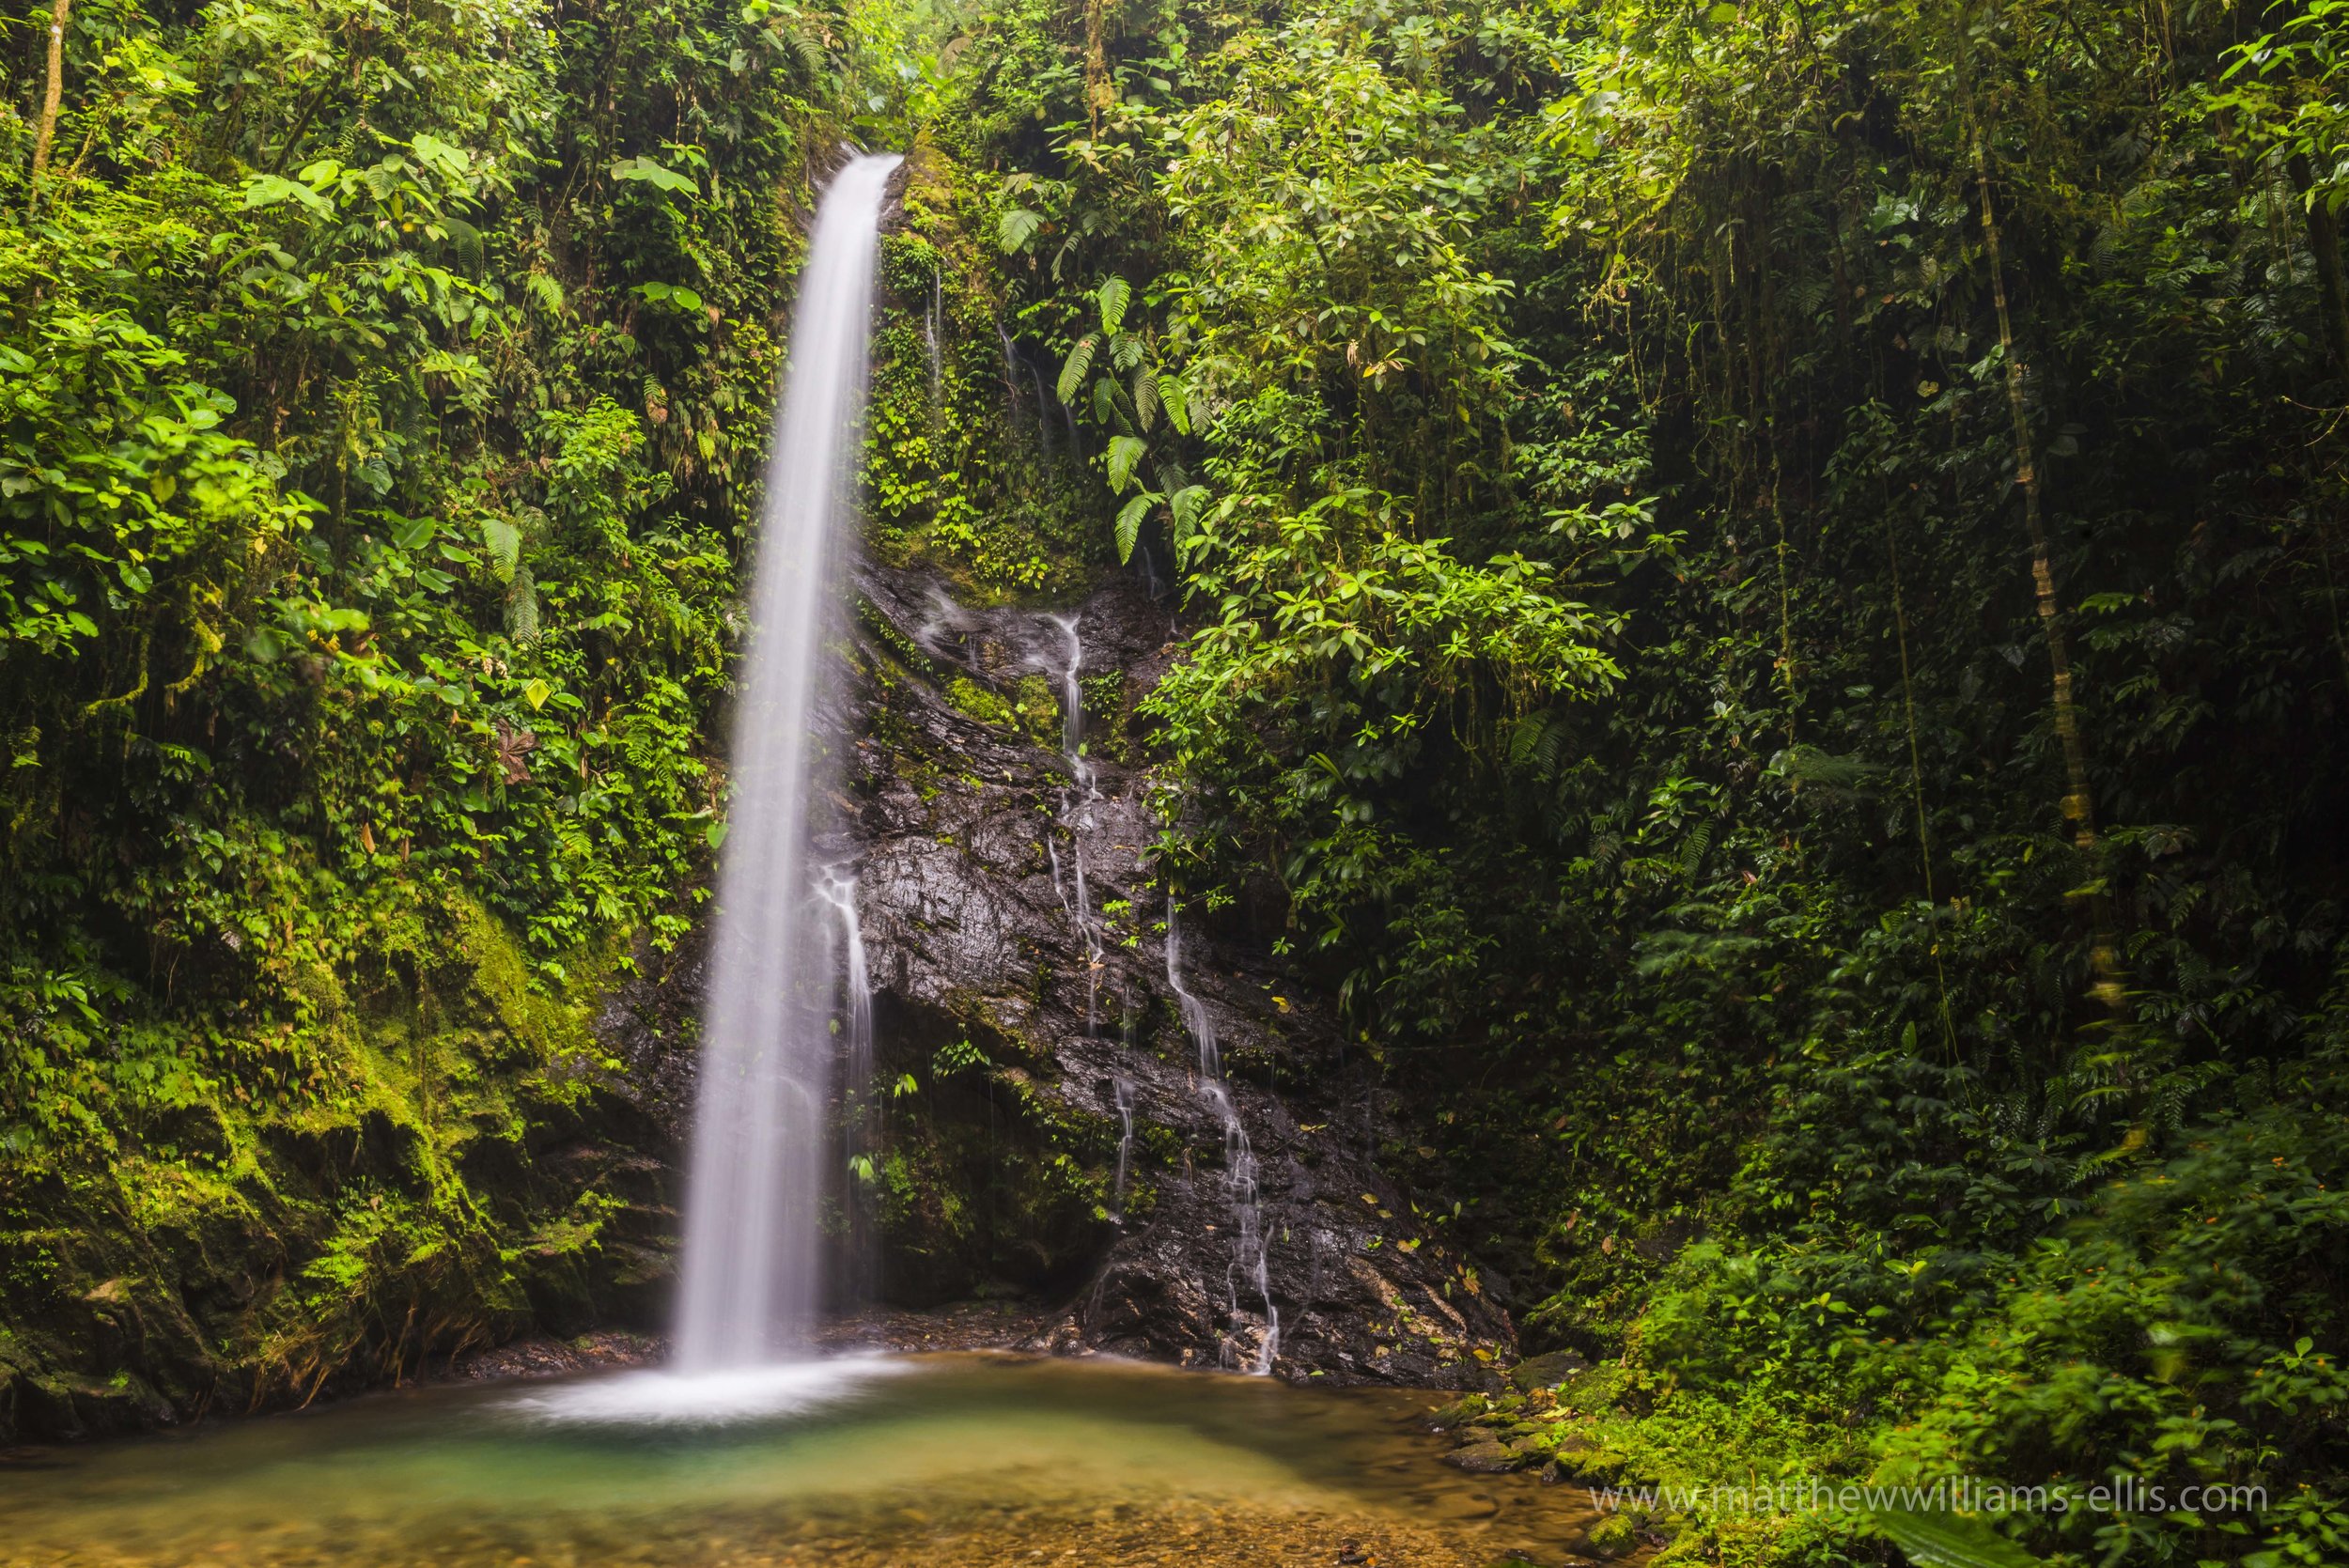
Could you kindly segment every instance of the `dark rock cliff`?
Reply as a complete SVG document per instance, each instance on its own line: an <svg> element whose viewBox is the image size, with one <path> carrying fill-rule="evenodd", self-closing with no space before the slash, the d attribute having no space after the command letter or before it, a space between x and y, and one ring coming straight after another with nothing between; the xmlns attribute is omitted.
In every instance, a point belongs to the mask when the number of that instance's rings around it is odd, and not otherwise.
<svg viewBox="0 0 2349 1568"><path fill-rule="evenodd" d="M1438 1216L1378 1170L1377 1093L1322 1003L1179 906L1180 968L1167 966L1168 893L1152 864L1159 828L1133 709L1174 654L1172 617L1133 578L1111 577L1071 613L959 608L925 576L872 567L860 576L860 613L831 717L853 740L840 772L831 853L855 866L862 927L875 993L878 1151L868 1180L849 1182L840 1226L879 1231L879 1295L903 1307L998 1295L1048 1304L1024 1343L1034 1349L1101 1351L1191 1364L1256 1366L1277 1312L1273 1369L1284 1375L1472 1385L1513 1343L1510 1322L1472 1266L1443 1241ZM673 1115L687 1102L689 1056L647 1047L643 1017L618 1012L613 1019ZM1258 1278L1234 1165L1252 1157L1265 1276ZM1072 652L1084 711L1082 770L1071 765L1063 726ZM1198 1029L1187 1024L1176 980L1214 1036L1221 1082L1205 1074ZM661 987L671 1016L691 1011L691 964Z"/></svg>

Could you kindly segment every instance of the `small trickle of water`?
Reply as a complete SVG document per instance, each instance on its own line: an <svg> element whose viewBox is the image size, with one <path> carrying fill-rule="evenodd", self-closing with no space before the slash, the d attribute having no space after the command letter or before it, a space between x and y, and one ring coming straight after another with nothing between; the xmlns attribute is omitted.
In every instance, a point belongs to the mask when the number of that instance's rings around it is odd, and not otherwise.
<svg viewBox="0 0 2349 1568"><path fill-rule="evenodd" d="M1112 1219L1122 1226L1133 1137L1136 1085L1132 1079L1121 1074L1113 1079L1114 1101L1121 1122Z"/></svg>
<svg viewBox="0 0 2349 1568"><path fill-rule="evenodd" d="M801 1347L820 1299L820 1214L825 1188L826 1111L838 1063L831 1029L832 969L825 932L810 927L809 808L817 791L815 687L827 628L837 606L843 521L850 516L850 461L863 408L879 215L896 157L860 157L837 175L819 208L789 337L790 367L770 463L734 743L730 831L723 852L684 1228L676 1360L690 1374L756 1365Z"/></svg>
<svg viewBox="0 0 2349 1568"><path fill-rule="evenodd" d="M1197 1049L1202 1095L1218 1118L1225 1136L1228 1188L1237 1237L1226 1281L1230 1310L1237 1315L1238 1282L1244 1278L1261 1300L1266 1326L1254 1370L1261 1374L1271 1372L1279 1343L1281 1322L1269 1288L1268 1238L1263 1232L1257 1160L1223 1076L1216 1028L1211 1015L1182 981L1178 905L1170 892L1165 936L1166 978Z"/></svg>
<svg viewBox="0 0 2349 1568"><path fill-rule="evenodd" d="M1154 555L1146 540L1137 540L1135 562L1143 579L1146 593L1154 602L1164 598L1167 585L1159 571Z"/></svg>
<svg viewBox="0 0 2349 1568"><path fill-rule="evenodd" d="M878 1265L878 1234L870 1197L875 1175L873 1161L878 1145L870 1102L874 1056L873 995L861 924L857 878L841 866L830 866L820 874L816 892L838 919L845 977L841 1141L848 1175L848 1196L843 1207L849 1219L846 1266L849 1277L842 1282L852 1298L868 1294Z"/></svg>
<svg viewBox="0 0 2349 1568"><path fill-rule="evenodd" d="M1049 459L1053 454L1050 411L1052 400L1048 395L1039 371L1032 365L1029 369L1037 403L1037 420L1039 442L1045 457ZM1073 455L1077 452L1073 421L1070 427L1070 448Z"/></svg>
<svg viewBox="0 0 2349 1568"><path fill-rule="evenodd" d="M941 339L942 295L942 269L934 271L932 298L926 318L926 330L929 374L929 408L931 427L934 431L940 424L941 409L942 371Z"/></svg>
<svg viewBox="0 0 2349 1568"><path fill-rule="evenodd" d="M1049 461L1053 456L1052 439L1043 384L1034 367L1025 365L1011 335L999 319L998 330L1003 360L1003 378L1012 419L1016 427L1022 416L1026 393L1021 384L1021 371L1025 368L1034 394L1037 443L1042 454Z"/></svg>
<svg viewBox="0 0 2349 1568"><path fill-rule="evenodd" d="M824 868L817 891L840 920L845 955L848 1032L846 1059L848 1081L853 1085L870 1078L873 1044L872 990L859 912L857 877L837 866Z"/></svg>
<svg viewBox="0 0 2349 1568"><path fill-rule="evenodd" d="M1129 1173L1134 1132L1134 1113L1138 1086L1131 1071L1135 1047L1137 1015L1129 1003L1122 1008L1121 1040L1123 1060L1112 1080L1113 1098L1121 1124L1112 1216L1112 1221L1122 1226L1125 1217L1125 1203Z"/></svg>
<svg viewBox="0 0 2349 1568"><path fill-rule="evenodd" d="M1066 660L1059 669L1063 717L1063 753L1070 773L1071 786L1064 792L1060 824L1068 830L1071 844L1070 871L1074 894L1063 894L1063 902L1077 928L1085 952L1087 993L1086 1032L1091 1035L1097 1024L1099 981L1105 966L1104 932L1090 904L1087 836L1097 826L1095 805L1100 799L1096 771L1086 753L1081 678L1083 653L1078 614L1046 616L1066 641ZM1062 892L1062 864L1056 847L1047 839L1057 894Z"/></svg>

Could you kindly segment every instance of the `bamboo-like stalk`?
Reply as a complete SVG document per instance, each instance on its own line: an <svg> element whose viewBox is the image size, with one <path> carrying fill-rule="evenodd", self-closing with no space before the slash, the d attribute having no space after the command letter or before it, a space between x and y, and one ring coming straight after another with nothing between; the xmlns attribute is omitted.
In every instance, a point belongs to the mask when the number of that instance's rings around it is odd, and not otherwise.
<svg viewBox="0 0 2349 1568"><path fill-rule="evenodd" d="M47 75L41 112L38 123L28 186L28 210L38 208L40 184L50 160L62 103L64 36L69 20L71 0L54 0L47 50Z"/></svg>
<svg viewBox="0 0 2349 1568"><path fill-rule="evenodd" d="M2096 826L2083 739L2077 715L2067 641L2054 581L2026 398L2024 364L2017 355L2003 268L2001 238L1994 203L1985 145L1978 118L1971 128L1972 153L2017 463L2016 483L2022 489L2037 613L2051 662L2053 716L2064 761L2067 789L2061 807L2091 878L2086 897L2092 916L2091 962L2095 978L2092 992L2119 1024L2126 1022L2127 1007L2104 879L2104 856Z"/></svg>

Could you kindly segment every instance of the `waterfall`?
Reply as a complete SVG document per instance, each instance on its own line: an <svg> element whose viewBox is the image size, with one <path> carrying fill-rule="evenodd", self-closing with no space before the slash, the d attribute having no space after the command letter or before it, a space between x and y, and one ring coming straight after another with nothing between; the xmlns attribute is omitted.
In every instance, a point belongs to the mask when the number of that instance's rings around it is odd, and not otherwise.
<svg viewBox="0 0 2349 1568"><path fill-rule="evenodd" d="M1280 1317L1269 1292L1268 1238L1263 1230L1255 1156L1223 1077L1215 1022L1202 1002L1187 988L1182 978L1177 903L1169 893L1165 941L1167 980L1177 1001L1183 1023L1196 1045L1202 1094L1221 1122L1225 1137L1228 1185L1237 1237L1227 1277L1228 1306L1237 1313L1237 1277L1245 1277L1262 1301L1266 1328L1254 1369L1259 1374L1271 1372L1280 1338Z"/></svg>
<svg viewBox="0 0 2349 1568"><path fill-rule="evenodd" d="M838 918L845 958L845 1029L841 1053L843 1088L842 1145L850 1186L842 1207L848 1220L844 1286L850 1300L868 1297L878 1268L878 1234L871 1198L875 1177L874 1110L869 1098L873 1082L873 992L862 930L857 878L842 866L830 866L821 873L816 892Z"/></svg>
<svg viewBox="0 0 2349 1568"><path fill-rule="evenodd" d="M1099 980L1105 963L1102 929L1091 908L1087 883L1088 861L1085 836L1096 825L1093 804L1100 799L1096 771L1085 753L1081 676L1083 651L1080 632L1080 617L1074 613L1046 617L1067 641L1066 663L1061 669L1064 757L1070 768L1071 787L1064 796L1061 822L1069 830L1072 848L1073 901L1068 908L1085 951L1087 993L1086 1032L1091 1035L1097 1023ZM1056 852L1053 856L1056 891L1061 877Z"/></svg>
<svg viewBox="0 0 2349 1568"><path fill-rule="evenodd" d="M1034 386L1037 404L1037 423L1039 442L1043 455L1048 460L1053 456L1052 440L1049 417L1050 405L1039 370L1031 365L1030 375ZM1081 456L1076 452L1074 442L1074 429L1071 426L1072 457Z"/></svg>
<svg viewBox="0 0 2349 1568"><path fill-rule="evenodd" d="M1122 1226L1125 1219L1125 1205L1134 1132L1134 1112L1137 1084L1131 1073L1135 1049L1135 1014L1129 1002L1122 1007L1121 1032L1122 1059L1119 1072L1112 1078L1113 1100L1121 1121L1112 1220Z"/></svg>
<svg viewBox="0 0 2349 1568"><path fill-rule="evenodd" d="M729 832L722 853L685 1220L676 1360L689 1373L759 1364L801 1345L819 1302L820 1207L826 1184L826 1110L838 1062L830 1026L833 970L809 878L809 812L822 740L812 733L817 675L826 628L835 613L845 520L851 515L852 455L863 403L879 213L895 156L857 158L835 178L820 204L794 313L787 378L772 446L752 597L752 626L735 723Z"/></svg>
<svg viewBox="0 0 2349 1568"><path fill-rule="evenodd" d="M933 275L933 291L926 321L926 333L929 375L929 415L931 431L936 433L941 413L942 370L941 337L942 297L942 263Z"/></svg>
<svg viewBox="0 0 2349 1568"><path fill-rule="evenodd" d="M857 899L857 878L836 866L825 868L817 892L840 919L845 951L847 1018L846 1081L852 1087L860 1086L871 1077L873 1038L872 991Z"/></svg>
<svg viewBox="0 0 2349 1568"><path fill-rule="evenodd" d="M1087 834L1097 827L1093 806L1101 800L1097 771L1086 753L1082 680L1083 648L1079 613L1043 618L1066 639L1066 662L1059 667L1063 721L1063 755L1070 772L1071 787L1064 793L1058 822L1070 833L1070 872L1066 877L1055 841L1048 834L1046 844L1055 893L1081 938L1086 963L1086 1032L1090 1035L1097 1029L1100 980L1105 969L1105 935L1102 923L1089 905ZM1122 1226L1132 1147L1137 1084L1130 1073L1134 1017L1126 1008L1120 1027L1126 1060L1111 1082L1121 1126L1112 1219ZM1051 670L1050 660L1031 655L1033 667Z"/></svg>
<svg viewBox="0 0 2349 1568"><path fill-rule="evenodd" d="M1024 395L1020 383L1020 373L1024 365L1012 337L999 319L997 324L1003 366L1003 381L1009 412L1015 428L1021 420ZM1036 424L1038 444L1043 457L1049 461L1053 456L1051 438L1045 406L1041 380L1030 369L1030 375L1034 380L1037 402Z"/></svg>

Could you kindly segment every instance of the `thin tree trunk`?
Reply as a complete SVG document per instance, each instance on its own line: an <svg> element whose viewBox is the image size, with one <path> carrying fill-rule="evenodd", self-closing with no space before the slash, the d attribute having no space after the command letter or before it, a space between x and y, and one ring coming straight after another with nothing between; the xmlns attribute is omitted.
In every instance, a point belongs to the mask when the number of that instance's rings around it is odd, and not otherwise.
<svg viewBox="0 0 2349 1568"><path fill-rule="evenodd" d="M2083 742L2074 695L2067 641L2056 593L2025 395L2025 366L2016 355L2003 267L2001 240L1993 199L1984 141L1978 121L1973 129L1973 156L2017 462L2016 483L2022 488L2037 611L2051 662L2054 718L2068 779L2062 809L2090 877L2089 901L2092 918L2091 963L2095 976L2093 993L2118 1022L2126 1023L2126 1000L2120 970Z"/></svg>
<svg viewBox="0 0 2349 1568"><path fill-rule="evenodd" d="M1925 901L1937 923L1939 918L1933 869L1933 859L1921 770L1921 757L1914 694L1908 631L1890 497L1881 505L1898 644L1907 737L1911 765L1912 796ZM1949 994L1938 930L1933 936L1931 951L1936 970L1940 1016L1952 1066L1957 1063L1960 1055Z"/></svg>
<svg viewBox="0 0 2349 1568"><path fill-rule="evenodd" d="M1114 100L1114 88L1110 80L1106 58L1106 0L1089 0L1085 12L1086 29L1084 65L1085 93L1090 136L1098 139L1101 114Z"/></svg>
<svg viewBox="0 0 2349 1568"><path fill-rule="evenodd" d="M71 0L54 0L47 53L47 75L42 108L37 130L28 190L28 209L38 208L40 185L51 153L61 108L64 37L69 19Z"/></svg>
<svg viewBox="0 0 2349 1568"><path fill-rule="evenodd" d="M2319 286L2321 327L2338 372L2349 377L2349 283L2344 282L2339 219L2316 190L2308 159L2297 153L2289 160L2290 174L2304 209L2306 232L2314 262Z"/></svg>

